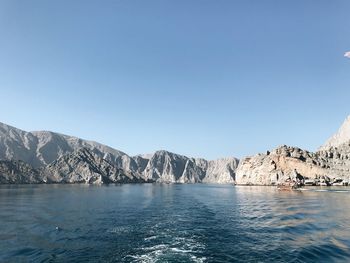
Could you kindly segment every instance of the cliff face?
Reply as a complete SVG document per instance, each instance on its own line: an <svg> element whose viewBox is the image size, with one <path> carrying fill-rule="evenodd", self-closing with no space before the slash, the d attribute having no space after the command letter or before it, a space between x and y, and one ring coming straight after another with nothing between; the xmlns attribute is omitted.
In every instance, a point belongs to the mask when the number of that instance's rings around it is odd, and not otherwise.
<svg viewBox="0 0 350 263"><path fill-rule="evenodd" d="M339 148L331 148L327 150L313 153L294 147L283 146L278 148L267 154L259 154L252 157L243 158L240 163L236 171L236 184L270 185L277 184L280 182L284 182L287 178L292 176L295 171L304 177L312 179L319 178L340 178L348 180L350 175L350 146L345 144Z"/></svg>
<svg viewBox="0 0 350 263"><path fill-rule="evenodd" d="M236 184L242 184L267 185L276 184L283 181L292 175L295 171L304 177L312 179L317 178L341 178L348 181L350 176L350 115L335 135L334 135L315 153L304 150L294 147L282 146L272 151L265 154L260 154L250 157L244 158L240 163L236 171Z"/></svg>
<svg viewBox="0 0 350 263"><path fill-rule="evenodd" d="M5 169L0 183L122 183L156 182L177 183L198 183L202 182L215 183L233 183L238 160L234 158L230 158L211 161L191 158L166 151L159 151L153 154L131 157L122 152L98 143L84 140L74 137L46 131L34 132L26 132L4 124L0 123L0 159L7 160L8 165L13 164L20 159L24 170L19 169L9 172Z"/></svg>
<svg viewBox="0 0 350 263"><path fill-rule="evenodd" d="M239 162L237 158L227 158L210 161L202 159L191 158L166 151L158 151L153 154L131 157L122 152L101 144L51 132L26 132L0 123L0 164L0 183L107 183L136 183L149 182L172 183L229 183L263 185L273 185L284 181L296 173L308 178L342 178L349 181L350 173L350 117L348 117L338 132L328 140L326 144L314 153L294 147L282 146L270 152L245 158Z"/></svg>
<svg viewBox="0 0 350 263"><path fill-rule="evenodd" d="M150 159L143 173L145 179L146 179L158 182L192 183L204 182L209 183L234 183L235 170L238 164L238 159L232 158L221 159L213 161L209 161L202 159L198 159L190 158L165 151L157 151Z"/></svg>
<svg viewBox="0 0 350 263"><path fill-rule="evenodd" d="M350 142L350 116L348 116L341 126L339 130L331 137L327 140L325 144L320 147L319 151L323 151L333 147L338 147L349 142Z"/></svg>
<svg viewBox="0 0 350 263"><path fill-rule="evenodd" d="M47 181L51 183L86 183L90 184L113 183L141 183L146 182L140 176L124 170L118 167L114 164L102 158L101 158L90 150L85 148L81 148L74 152L63 156L58 159L41 170L41 174L43 178L47 178Z"/></svg>
<svg viewBox="0 0 350 263"><path fill-rule="evenodd" d="M208 183L234 183L235 181L235 172L239 162L239 160L235 158L224 158L216 160L207 162L207 166L206 175L204 179L203 178L203 182Z"/></svg>
<svg viewBox="0 0 350 263"><path fill-rule="evenodd" d="M0 123L0 159L11 160L21 160L36 168L38 168L49 164L65 154L71 153L81 148L85 148L89 149L96 154L110 161L122 163L122 157L127 155L122 152L101 144L95 142L89 141L74 137L47 131L27 132L2 123Z"/></svg>
<svg viewBox="0 0 350 263"><path fill-rule="evenodd" d="M282 146L266 154L259 154L255 156L246 158L242 160L236 172L236 184L243 184L266 185L276 184L284 181L296 171L302 175L312 178L316 178L316 176L327 174L327 163L315 154L294 147Z"/></svg>
<svg viewBox="0 0 350 263"><path fill-rule="evenodd" d="M346 142L348 143L344 143L336 147L332 147L327 149L328 150L321 150L316 153L319 156L324 160L326 164L328 169L328 173L330 177L339 177L348 179L350 176L350 141Z"/></svg>

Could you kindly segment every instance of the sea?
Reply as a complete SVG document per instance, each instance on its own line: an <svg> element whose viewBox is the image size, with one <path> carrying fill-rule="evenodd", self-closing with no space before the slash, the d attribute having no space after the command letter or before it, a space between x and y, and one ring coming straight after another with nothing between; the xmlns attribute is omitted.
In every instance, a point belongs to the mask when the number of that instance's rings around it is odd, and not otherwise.
<svg viewBox="0 0 350 263"><path fill-rule="evenodd" d="M198 184L135 184L113 185L0 185L0 262L350 262L350 187L312 187L294 191L280 191L273 187Z"/></svg>

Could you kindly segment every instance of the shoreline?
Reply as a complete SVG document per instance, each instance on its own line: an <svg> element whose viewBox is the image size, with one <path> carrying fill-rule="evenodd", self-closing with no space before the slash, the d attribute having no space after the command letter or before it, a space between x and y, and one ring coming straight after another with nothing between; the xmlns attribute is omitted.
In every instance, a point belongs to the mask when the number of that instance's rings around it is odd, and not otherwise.
<svg viewBox="0 0 350 263"><path fill-rule="evenodd" d="M246 187L278 187L278 185L269 185L263 184L265 185L253 184L244 184L222 183L201 183L203 182L195 183L168 183L160 182L128 183L95 183L97 184L82 183L76 182L78 183L59 183L55 182L53 183L0 183L0 187L3 186L29 185L73 185L96 186L109 186L132 185L152 185L150 184L157 185L215 185L219 186ZM316 185L305 185L300 187L297 189L304 188L319 188L346 187L350 187L350 185L330 185L326 186Z"/></svg>

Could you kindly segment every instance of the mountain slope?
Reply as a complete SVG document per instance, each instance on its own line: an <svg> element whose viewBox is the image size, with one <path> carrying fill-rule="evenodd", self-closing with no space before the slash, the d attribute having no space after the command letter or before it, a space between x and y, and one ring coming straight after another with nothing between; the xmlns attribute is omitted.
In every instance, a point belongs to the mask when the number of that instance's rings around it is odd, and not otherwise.
<svg viewBox="0 0 350 263"><path fill-rule="evenodd" d="M40 183L45 183L44 177L42 175L39 170L35 169L22 161L0 160L0 184L17 184Z"/></svg>
<svg viewBox="0 0 350 263"><path fill-rule="evenodd" d="M330 179L337 178L341 178L347 181L350 179L350 115L344 122L336 134L331 137L316 153L314 153L294 147L282 146L272 151L265 154L258 154L254 156L247 157L241 160L236 170L236 184L242 184L267 185L276 184L283 181L287 178L292 177L297 173L304 177L312 179L317 178L326 178Z"/></svg>
<svg viewBox="0 0 350 263"><path fill-rule="evenodd" d="M124 171L123 169L119 168L114 164L100 157L89 149L85 148L81 148L73 152L62 156L41 170L42 176L48 179L46 180L53 183L86 183L90 184L113 183L139 183L146 182L141 177L132 173Z"/></svg>
<svg viewBox="0 0 350 263"><path fill-rule="evenodd" d="M329 138L323 146L321 146L319 150L325 150L332 147L337 147L342 145L343 144L350 142L350 114L345 120L338 131L330 138Z"/></svg>
<svg viewBox="0 0 350 263"><path fill-rule="evenodd" d="M96 154L110 161L117 162L122 166L123 164L122 156L128 156L124 153L99 143L57 133L46 131L27 132L2 123L0 123L0 159L15 160L21 160L31 165L36 168L44 166L49 164L65 154L70 153L80 148L88 148Z"/></svg>
<svg viewBox="0 0 350 263"><path fill-rule="evenodd" d="M305 177L314 178L322 176L331 176L327 159L328 157L306 151L296 147L290 147L285 145L277 148L272 151L265 154L258 154L254 156L244 158L239 165L236 172L236 183L239 184L268 185L272 185L284 181L289 177L293 178L295 171Z"/></svg>
<svg viewBox="0 0 350 263"><path fill-rule="evenodd" d="M326 178L330 179L341 178L347 182L350 178L350 144L343 144L339 147L332 147L326 150L322 150L314 153L294 147L282 146L272 151L265 154L258 154L254 156L244 158L240 163L236 171L236 184L270 185L277 184L286 180L287 178L295 176L295 172L303 177L312 179L319 178Z"/></svg>
<svg viewBox="0 0 350 263"><path fill-rule="evenodd" d="M112 183L145 182L188 183L233 183L235 179L235 170L238 164L238 159L230 158L209 161L202 159L196 159L165 151L158 151L153 154L141 155L131 157L120 151L99 143L85 140L75 137L47 131L27 132L5 124L0 123L0 160L15 161L19 160L26 164L27 168L33 170L34 177L29 173L27 182L70 183ZM6 173L6 182L23 182L24 178L11 174ZM15 172L23 175L19 169Z"/></svg>
<svg viewBox="0 0 350 263"><path fill-rule="evenodd" d="M220 160L209 161L202 159L198 159L190 158L163 150L155 153L150 159L143 173L145 179L160 182L192 183L204 182L209 183L234 183L235 171L238 164L238 159L234 158L218 159Z"/></svg>

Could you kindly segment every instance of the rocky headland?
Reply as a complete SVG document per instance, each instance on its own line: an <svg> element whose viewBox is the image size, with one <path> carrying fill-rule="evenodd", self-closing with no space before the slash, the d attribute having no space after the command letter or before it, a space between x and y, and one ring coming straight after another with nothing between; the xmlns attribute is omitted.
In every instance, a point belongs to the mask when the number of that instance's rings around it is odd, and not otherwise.
<svg viewBox="0 0 350 263"><path fill-rule="evenodd" d="M315 153L295 147L285 146L281 146L271 151L267 151L266 153L248 157L242 159L237 167L235 181L237 184L250 185L274 185L285 181L289 178L295 177L295 172L307 180L324 180L327 184L336 179L340 179L345 182L349 182L350 172L350 115L335 135L333 136L322 146Z"/></svg>

